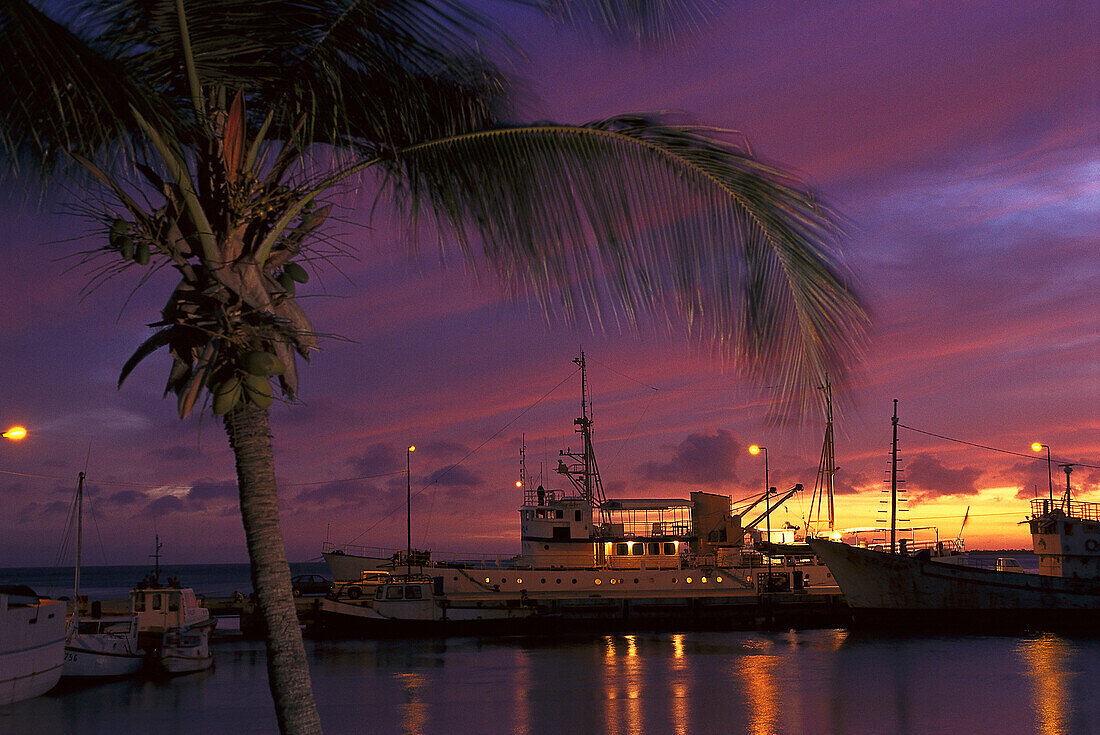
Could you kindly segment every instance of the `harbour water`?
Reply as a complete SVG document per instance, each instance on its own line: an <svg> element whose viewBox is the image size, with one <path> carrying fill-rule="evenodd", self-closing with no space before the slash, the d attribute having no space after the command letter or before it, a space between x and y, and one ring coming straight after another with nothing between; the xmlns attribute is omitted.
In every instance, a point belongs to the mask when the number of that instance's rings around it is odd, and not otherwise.
<svg viewBox="0 0 1100 735"><path fill-rule="evenodd" d="M1053 637L866 637L839 630L816 631L615 635L548 639L532 638L306 642L325 733L533 735L563 733L715 735L826 733L840 735L977 733L1085 735L1100 732L1100 640ZM107 734L153 732L163 735L277 732L267 687L262 643L237 641L216 645L216 670L166 681L120 681L78 689L65 689L0 709L0 732Z"/></svg>
<svg viewBox="0 0 1100 735"><path fill-rule="evenodd" d="M878 636L838 630L768 631L371 641L306 641L315 690L326 733L440 734L445 735L512 733L519 735L569 733L723 735L821 733L840 735L975 733L1100 734L1100 637L1022 636ZM231 640L215 644L216 670L166 681L128 680L61 690L0 709L0 733L207 733L275 733L262 642ZM200 578L190 581L202 591Z"/></svg>

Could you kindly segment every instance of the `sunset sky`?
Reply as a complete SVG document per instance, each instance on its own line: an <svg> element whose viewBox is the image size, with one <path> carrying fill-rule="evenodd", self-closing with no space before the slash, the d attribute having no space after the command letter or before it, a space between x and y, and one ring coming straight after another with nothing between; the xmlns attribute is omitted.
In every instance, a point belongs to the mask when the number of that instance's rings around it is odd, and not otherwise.
<svg viewBox="0 0 1100 735"><path fill-rule="evenodd" d="M912 523L939 526L941 538L955 538L969 506L968 548L1031 547L1023 521L1029 499L1048 490L1046 457L1030 451L1033 440L1052 447L1055 492L1066 485L1058 461L1079 463L1071 478L1081 500L1100 501L1100 7L1088 2L860 3L738 2L664 50L644 52L514 12L504 20L526 53L507 62L522 83L525 119L578 123L633 111L680 110L696 122L741 131L757 155L794 170L848 219L843 261L855 273L874 320L871 343L848 394L836 396L837 525L874 525L887 469L893 398L904 426L1014 453L995 452L903 429L900 442ZM609 496L682 497L697 489L743 498L763 488L764 462L746 450L753 442L768 447L771 483L783 490L798 482L812 488L821 447L822 417L778 428L764 422L769 389L745 384L730 367L676 333L606 333L546 320L535 305L509 298L498 284L477 279L454 257L442 265L432 242L414 258L404 246L401 222L381 210L370 216L373 191L342 198L341 220L332 231L356 257L338 260L299 290L318 330L331 336L303 373L300 404L273 406L272 421L283 525L292 562L318 557L323 540L404 547L405 447L412 443L413 544L440 552L518 552L518 458L521 434L526 437L528 473L555 488L558 449L580 446L571 424L579 409L580 382L572 359L585 350L595 410L597 455ZM164 353L148 358L117 391L118 370L148 332L173 284L166 272L140 285L138 268L83 296L90 270L71 255L93 246L89 224L70 214L62 194L37 207L8 191L0 234L0 426L25 425L32 433L20 443L0 441L0 567L54 564L79 470L88 467L86 559L91 564L144 564L159 532L168 563L246 561L232 461L220 422L208 413L182 422L161 394L170 359ZM772 518L803 526L810 498L798 495Z"/></svg>

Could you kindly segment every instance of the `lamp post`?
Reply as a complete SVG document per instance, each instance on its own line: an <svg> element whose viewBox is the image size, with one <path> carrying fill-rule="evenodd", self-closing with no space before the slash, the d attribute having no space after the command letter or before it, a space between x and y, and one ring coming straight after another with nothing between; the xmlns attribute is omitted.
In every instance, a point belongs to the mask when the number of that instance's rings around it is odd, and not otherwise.
<svg viewBox="0 0 1100 735"><path fill-rule="evenodd" d="M407 557L408 573L411 574L411 553L412 549L411 542L411 454L417 449L413 444L407 447L407 542Z"/></svg>
<svg viewBox="0 0 1100 735"><path fill-rule="evenodd" d="M1036 452L1041 452L1044 448L1046 449L1048 469L1048 477L1049 499L1052 503L1053 497L1053 490L1052 479L1050 446L1038 442L1034 442L1030 447Z"/></svg>
<svg viewBox="0 0 1100 735"><path fill-rule="evenodd" d="M766 522L767 541L770 542L770 498L771 492L768 465L768 459L767 448L752 444L749 448L749 452L755 456L763 451L765 467L765 490L766 512L765 516Z"/></svg>

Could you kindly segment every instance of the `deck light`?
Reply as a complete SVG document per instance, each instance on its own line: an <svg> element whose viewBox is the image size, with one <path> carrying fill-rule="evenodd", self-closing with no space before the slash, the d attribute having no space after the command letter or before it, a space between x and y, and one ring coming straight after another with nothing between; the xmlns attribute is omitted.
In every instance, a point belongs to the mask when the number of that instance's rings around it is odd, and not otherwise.
<svg viewBox="0 0 1100 735"><path fill-rule="evenodd" d="M2 434L2 437L14 441L19 441L23 439L27 436L27 429L22 426L13 426Z"/></svg>

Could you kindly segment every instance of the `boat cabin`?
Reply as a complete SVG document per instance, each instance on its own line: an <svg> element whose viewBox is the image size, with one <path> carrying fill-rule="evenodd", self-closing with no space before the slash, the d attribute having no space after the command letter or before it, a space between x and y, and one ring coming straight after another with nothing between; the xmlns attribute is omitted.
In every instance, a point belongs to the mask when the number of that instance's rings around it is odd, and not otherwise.
<svg viewBox="0 0 1100 735"><path fill-rule="evenodd" d="M166 587L137 589L131 591L131 610L137 618L139 632L161 632L188 628L209 618L209 611L200 604L191 588Z"/></svg>
<svg viewBox="0 0 1100 735"><path fill-rule="evenodd" d="M1039 559L1039 574L1050 576L1089 579L1100 579L1100 503L1065 500L1037 499L1031 501L1032 514L1028 522L1033 541L1033 548Z"/></svg>

